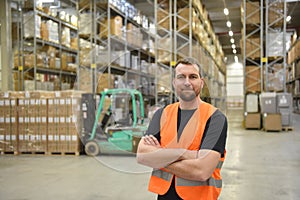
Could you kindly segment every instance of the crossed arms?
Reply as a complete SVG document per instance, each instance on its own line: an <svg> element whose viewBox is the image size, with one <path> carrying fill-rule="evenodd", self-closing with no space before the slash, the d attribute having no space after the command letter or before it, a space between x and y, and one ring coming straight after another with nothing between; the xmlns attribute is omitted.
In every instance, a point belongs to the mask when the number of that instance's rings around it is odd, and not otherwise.
<svg viewBox="0 0 300 200"><path fill-rule="evenodd" d="M196 151L177 148L170 149L161 147L159 142L153 135L143 136L139 144L137 152L137 162L139 163L156 169L163 168L171 173L175 174L176 176L190 180L204 181L210 178L219 161L221 155L219 152L212 150L202 150Z"/></svg>

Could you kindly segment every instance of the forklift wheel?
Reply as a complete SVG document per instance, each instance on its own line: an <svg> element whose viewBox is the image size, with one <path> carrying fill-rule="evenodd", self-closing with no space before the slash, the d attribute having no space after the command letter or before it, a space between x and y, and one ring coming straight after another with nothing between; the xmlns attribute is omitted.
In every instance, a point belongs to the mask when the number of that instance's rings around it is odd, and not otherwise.
<svg viewBox="0 0 300 200"><path fill-rule="evenodd" d="M88 156L96 156L100 154L100 149L98 143L95 141L90 141L86 143L85 147L85 151Z"/></svg>

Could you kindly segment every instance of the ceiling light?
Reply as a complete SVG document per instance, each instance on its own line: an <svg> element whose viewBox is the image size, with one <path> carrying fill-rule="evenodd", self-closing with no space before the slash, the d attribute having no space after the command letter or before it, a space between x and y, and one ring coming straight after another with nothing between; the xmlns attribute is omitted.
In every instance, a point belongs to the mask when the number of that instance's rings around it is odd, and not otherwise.
<svg viewBox="0 0 300 200"><path fill-rule="evenodd" d="M234 59L237 64L238 61L238 57L236 56L234 56Z"/></svg>
<svg viewBox="0 0 300 200"><path fill-rule="evenodd" d="M224 14L227 15L229 14L229 10L226 8L224 8Z"/></svg>
<svg viewBox="0 0 300 200"><path fill-rule="evenodd" d="M230 40L231 43L234 43L234 39L232 37Z"/></svg>
<svg viewBox="0 0 300 200"><path fill-rule="evenodd" d="M233 36L233 32L231 31L229 31L229 36Z"/></svg>
<svg viewBox="0 0 300 200"><path fill-rule="evenodd" d="M231 28L229 27L231 27L231 22L229 21L226 22L227 27Z"/></svg>
<svg viewBox="0 0 300 200"><path fill-rule="evenodd" d="M236 54L237 53L236 49L233 49L233 53Z"/></svg>
<svg viewBox="0 0 300 200"><path fill-rule="evenodd" d="M287 22L289 22L291 20L291 16L289 16L291 15L287 16L286 21Z"/></svg>
<svg viewBox="0 0 300 200"><path fill-rule="evenodd" d="M237 47L235 46L237 45L233 44L231 45L232 49L235 49Z"/></svg>

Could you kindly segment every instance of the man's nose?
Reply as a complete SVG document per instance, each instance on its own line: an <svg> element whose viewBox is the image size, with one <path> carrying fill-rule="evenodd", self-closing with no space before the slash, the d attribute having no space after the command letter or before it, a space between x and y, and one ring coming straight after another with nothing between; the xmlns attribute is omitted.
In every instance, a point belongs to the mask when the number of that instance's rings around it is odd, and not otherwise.
<svg viewBox="0 0 300 200"><path fill-rule="evenodd" d="M184 84L186 85L190 85L191 84L190 81L189 77L186 77L185 80Z"/></svg>

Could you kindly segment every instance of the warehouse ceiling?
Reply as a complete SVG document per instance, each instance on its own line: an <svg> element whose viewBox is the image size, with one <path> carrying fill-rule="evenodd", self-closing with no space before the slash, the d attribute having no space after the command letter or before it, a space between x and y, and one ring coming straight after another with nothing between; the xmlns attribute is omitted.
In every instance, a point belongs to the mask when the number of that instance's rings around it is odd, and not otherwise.
<svg viewBox="0 0 300 200"><path fill-rule="evenodd" d="M234 62L234 55L232 47L231 38L228 33L229 29L226 25L226 23L228 20L232 23L230 28L233 33L234 43L236 47L236 54L241 62L241 54L242 54L240 46L241 34L242 25L241 20L241 4L244 0L202 0L202 3L208 12L209 17L211 21L215 32L218 37L223 49L224 53L227 58L227 63ZM287 15L291 15L292 17L291 21L287 25L287 30L292 31L295 29L300 29L300 0L287 0ZM153 15L153 9L149 9L149 3L144 0L129 0L129 2L133 4L140 10L147 15ZM224 13L224 8L227 7L229 11L229 15L227 17Z"/></svg>

